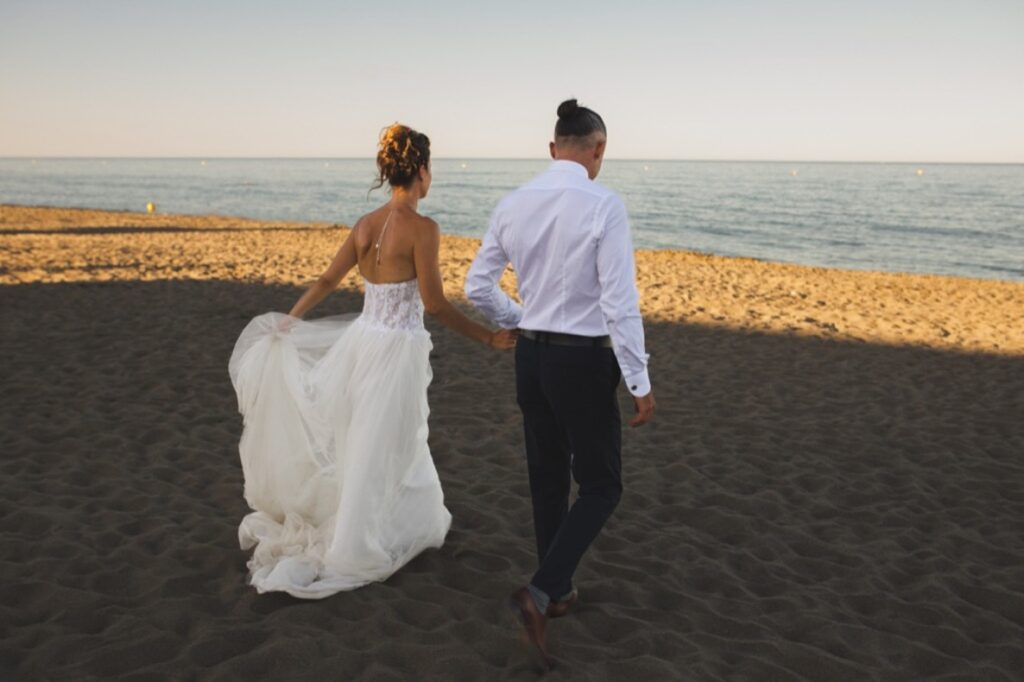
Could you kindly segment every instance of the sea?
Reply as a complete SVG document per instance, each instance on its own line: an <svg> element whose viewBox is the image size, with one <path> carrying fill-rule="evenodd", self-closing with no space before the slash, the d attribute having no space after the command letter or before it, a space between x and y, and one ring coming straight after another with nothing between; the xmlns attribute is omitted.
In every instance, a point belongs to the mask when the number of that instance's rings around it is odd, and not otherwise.
<svg viewBox="0 0 1024 682"><path fill-rule="evenodd" d="M948 164L809 162L656 161L605 159L598 181L621 195L629 211L634 247L684 250L827 267L936 274L1024 281L1024 164ZM277 220L322 221L347 225L389 198L386 189L370 190L376 173L373 159L273 159L0 158L0 203L142 211L151 201L161 213L218 214ZM547 159L435 159L432 165L434 184L418 209L438 221L444 232L475 237L484 235L490 212L501 196L548 167Z"/></svg>

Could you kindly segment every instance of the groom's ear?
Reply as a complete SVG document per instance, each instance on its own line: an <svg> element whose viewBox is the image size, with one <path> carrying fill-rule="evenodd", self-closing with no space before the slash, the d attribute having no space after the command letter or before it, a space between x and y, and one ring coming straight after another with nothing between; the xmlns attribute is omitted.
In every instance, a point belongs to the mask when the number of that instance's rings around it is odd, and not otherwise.
<svg viewBox="0 0 1024 682"><path fill-rule="evenodd" d="M549 152L552 159L556 159L556 147L555 142L549 142Z"/></svg>
<svg viewBox="0 0 1024 682"><path fill-rule="evenodd" d="M607 140L602 138L595 146L594 153L594 158L597 159L601 158L604 154Z"/></svg>

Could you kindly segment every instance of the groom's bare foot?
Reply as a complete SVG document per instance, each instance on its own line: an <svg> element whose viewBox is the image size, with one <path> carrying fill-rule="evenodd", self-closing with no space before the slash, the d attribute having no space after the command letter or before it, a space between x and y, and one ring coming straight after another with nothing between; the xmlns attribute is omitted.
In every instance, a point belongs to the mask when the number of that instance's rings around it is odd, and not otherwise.
<svg viewBox="0 0 1024 682"><path fill-rule="evenodd" d="M535 602L527 587L522 587L513 593L509 598L508 603L509 607L519 618L525 635L528 642L539 655L540 661L544 667L550 668L552 663L547 651L545 637L548 617L539 611Z"/></svg>
<svg viewBox="0 0 1024 682"><path fill-rule="evenodd" d="M550 619L559 618L565 616L569 611L578 602L578 594L574 589L569 596L563 600L550 602L545 615Z"/></svg>

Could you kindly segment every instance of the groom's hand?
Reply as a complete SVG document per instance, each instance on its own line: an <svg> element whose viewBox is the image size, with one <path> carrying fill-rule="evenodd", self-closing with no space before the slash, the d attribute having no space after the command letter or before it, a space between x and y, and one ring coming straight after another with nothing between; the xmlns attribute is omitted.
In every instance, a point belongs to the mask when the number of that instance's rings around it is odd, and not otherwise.
<svg viewBox="0 0 1024 682"><path fill-rule="evenodd" d="M630 427L638 427L652 420L656 402L652 391L646 395L641 397L633 397L636 413L634 417L630 422Z"/></svg>
<svg viewBox="0 0 1024 682"><path fill-rule="evenodd" d="M500 329L491 333L488 345L495 349L504 350L509 350L515 347L519 333L519 329Z"/></svg>

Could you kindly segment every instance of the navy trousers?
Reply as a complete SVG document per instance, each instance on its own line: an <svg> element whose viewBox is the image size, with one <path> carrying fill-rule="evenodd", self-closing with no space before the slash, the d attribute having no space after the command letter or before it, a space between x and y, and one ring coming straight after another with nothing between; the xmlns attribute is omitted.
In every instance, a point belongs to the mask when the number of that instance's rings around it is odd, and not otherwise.
<svg viewBox="0 0 1024 682"><path fill-rule="evenodd" d="M530 584L557 600L572 590L572 579L580 560L617 505L622 493L621 466L621 419L616 393L622 375L611 348L551 345L520 337L515 348L517 400L523 414L526 449L539 567ZM571 475L579 485L577 500L569 507Z"/></svg>

